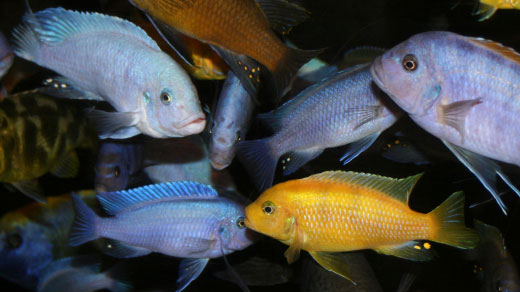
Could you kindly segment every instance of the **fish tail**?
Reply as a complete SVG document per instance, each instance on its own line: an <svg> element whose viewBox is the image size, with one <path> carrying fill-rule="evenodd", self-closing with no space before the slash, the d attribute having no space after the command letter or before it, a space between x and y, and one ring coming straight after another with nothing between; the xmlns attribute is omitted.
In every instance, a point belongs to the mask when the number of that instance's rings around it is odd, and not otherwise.
<svg viewBox="0 0 520 292"><path fill-rule="evenodd" d="M320 54L324 50L302 50L294 48L289 48L288 51L283 58L274 71L273 74L274 83L277 97L280 97L284 95L287 88L289 86L300 67L306 63L313 58Z"/></svg>
<svg viewBox="0 0 520 292"><path fill-rule="evenodd" d="M454 193L440 205L428 214L433 218L434 236L430 240L463 249L470 249L475 247L479 241L479 237L475 231L465 226L464 219L464 193L461 191Z"/></svg>
<svg viewBox="0 0 520 292"><path fill-rule="evenodd" d="M82 200L77 194L72 194L73 206L76 215L70 231L69 244L72 246L78 246L89 241L96 239L99 237L96 229L98 217Z"/></svg>
<svg viewBox="0 0 520 292"><path fill-rule="evenodd" d="M37 25L37 21L35 17L30 10L24 16L22 24L21 24L14 28L12 33L13 39L13 50L16 55L27 60L35 62L39 59L41 43L36 32L35 27Z"/></svg>
<svg viewBox="0 0 520 292"><path fill-rule="evenodd" d="M272 185L277 162L279 157L272 149L269 142L270 138L250 141L245 141L237 143L237 156L248 172L253 179L255 184L261 192Z"/></svg>

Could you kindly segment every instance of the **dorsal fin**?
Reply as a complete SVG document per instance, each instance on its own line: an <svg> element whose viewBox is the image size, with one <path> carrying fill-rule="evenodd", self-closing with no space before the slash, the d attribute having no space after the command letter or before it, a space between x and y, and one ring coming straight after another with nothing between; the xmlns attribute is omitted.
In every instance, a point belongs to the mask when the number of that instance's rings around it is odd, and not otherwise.
<svg viewBox="0 0 520 292"><path fill-rule="evenodd" d="M512 48L505 46L500 43L493 41L481 38L470 38L470 40L474 43L478 45L483 46L490 50L495 52L507 58L516 63L520 64L520 53L519 53Z"/></svg>
<svg viewBox="0 0 520 292"><path fill-rule="evenodd" d="M416 175L401 179L390 178L377 175L362 173L339 171L328 171L310 176L304 179L319 180L342 183L353 184L377 190L403 202L404 203L408 203L410 193L418 180L422 175L422 173Z"/></svg>
<svg viewBox="0 0 520 292"><path fill-rule="evenodd" d="M24 21L30 24L34 29L40 41L50 45L54 45L60 43L72 35L77 33L94 32L106 32L115 31L140 40L150 47L160 51L160 48L153 39L148 36L146 32L134 24L121 18L93 12L82 12L67 10L61 7L56 8L51 8L35 13L33 17L24 17Z"/></svg>
<svg viewBox="0 0 520 292"><path fill-rule="evenodd" d="M155 201L166 200L168 201L178 199L213 199L218 197L218 193L211 186L189 181L184 181L182 182L170 182L150 185L127 190L99 194L97 197L103 208L106 212L112 215L116 214L128 208L133 207L142 203L147 203Z"/></svg>

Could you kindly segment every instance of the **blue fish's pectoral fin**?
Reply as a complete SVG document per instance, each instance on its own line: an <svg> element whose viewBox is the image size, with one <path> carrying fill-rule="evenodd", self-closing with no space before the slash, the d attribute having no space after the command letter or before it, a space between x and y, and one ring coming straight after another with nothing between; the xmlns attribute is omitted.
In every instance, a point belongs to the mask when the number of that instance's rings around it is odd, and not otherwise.
<svg viewBox="0 0 520 292"><path fill-rule="evenodd" d="M309 252L315 261L328 271L333 272L346 279L352 282L352 284L357 285L357 283L352 280L349 276L350 271L349 270L349 264L347 259L341 253L323 252Z"/></svg>
<svg viewBox="0 0 520 292"><path fill-rule="evenodd" d="M345 111L344 115L349 116L354 115L358 117L359 121L355 127L354 126L354 130L356 130L367 123L376 119L381 115L381 110L384 108L381 106L368 106L364 107L361 107L349 109L350 110Z"/></svg>
<svg viewBox="0 0 520 292"><path fill-rule="evenodd" d="M248 141L241 141L236 144L236 149L237 157L249 173L250 177L254 178L254 182L257 188L262 191L271 186L273 181L277 163L279 156L272 151L269 142L269 138L265 138L263 139Z"/></svg>
<svg viewBox="0 0 520 292"><path fill-rule="evenodd" d="M431 244L427 242L423 243L416 241L410 241L400 245L382 246L375 249L374 250L379 253L395 256L401 258L407 259L415 261L428 261L432 259L436 255L431 248Z"/></svg>
<svg viewBox="0 0 520 292"><path fill-rule="evenodd" d="M76 177L78 173L79 167L79 159L75 151L72 151L65 157L63 159L59 160L57 164L50 172L54 175L60 178L69 178Z"/></svg>
<svg viewBox="0 0 520 292"><path fill-rule="evenodd" d="M55 77L46 79L43 83L45 86L39 89L42 93L55 97L59 98L78 99L83 100L106 101L103 97L89 91L86 91L74 85L71 81L64 77L60 76Z"/></svg>
<svg viewBox="0 0 520 292"><path fill-rule="evenodd" d="M100 110L90 109L86 111L89 118L95 125L95 127L98 132L98 136L102 139L110 138L115 139L124 139L132 137L141 133L136 127L136 125L139 121L139 114L132 112L108 112Z"/></svg>
<svg viewBox="0 0 520 292"><path fill-rule="evenodd" d="M507 208L501 198L496 187L496 175L498 174L511 189L520 197L520 192L503 172L499 164L488 158L465 149L443 140L442 141L446 146L457 158L460 161L472 172L492 195L503 212L503 213L507 215Z"/></svg>
<svg viewBox="0 0 520 292"><path fill-rule="evenodd" d="M302 7L284 0L256 0L256 2L265 14L270 24L272 29L278 32L283 35L288 34L293 27L306 20L310 15L310 13Z"/></svg>
<svg viewBox="0 0 520 292"><path fill-rule="evenodd" d="M440 105L438 108L438 112L440 120L442 123L452 127L458 131L463 140L464 138L465 122L466 116L473 107L474 106L481 103L481 99L477 99L460 101L444 105Z"/></svg>
<svg viewBox="0 0 520 292"><path fill-rule="evenodd" d="M110 255L110 256L118 258L130 258L144 256L149 254L152 252L149 250L144 248L128 245L116 240L110 239L105 239L102 250L104 254Z"/></svg>
<svg viewBox="0 0 520 292"><path fill-rule="evenodd" d="M204 252L209 250L213 248L217 242L217 240L213 239L208 239L196 237L185 237L181 239L179 239L184 247L185 252L189 253L190 254L195 254Z"/></svg>
<svg viewBox="0 0 520 292"><path fill-rule="evenodd" d="M478 21L483 21L488 19L497 11L497 7L495 6L490 5L482 3L479 3L479 5L478 10L472 13L474 15L478 15L479 17Z"/></svg>
<svg viewBox="0 0 520 292"><path fill-rule="evenodd" d="M15 182L11 183L11 185L15 187L18 190L29 197L41 203L45 203L48 201L47 200L39 184L37 179L33 179L31 180L27 180Z"/></svg>
<svg viewBox="0 0 520 292"><path fill-rule="evenodd" d="M179 270L179 276L177 280L178 287L176 292L179 292L186 288L189 284L199 276L207 264L209 260L208 258L203 258L201 259L182 259L180 263Z"/></svg>
<svg viewBox="0 0 520 292"><path fill-rule="evenodd" d="M354 159L360 154L366 150L376 141L379 136L381 132L376 133L368 136L357 141L353 142L349 144L348 149L344 155L340 158L340 162L342 162L344 166Z"/></svg>
<svg viewBox="0 0 520 292"><path fill-rule="evenodd" d="M318 156L323 152L323 149L309 149L290 152L282 161L283 175L285 176L293 173L297 171L300 167L304 165Z"/></svg>
<svg viewBox="0 0 520 292"><path fill-rule="evenodd" d="M261 66L260 64L251 58L245 55L239 55L220 47L216 46L211 46L213 50L215 50L220 57L223 58L226 63L231 69L237 77L244 88L253 99L258 105L257 94L260 86L261 80L261 72L265 70Z"/></svg>

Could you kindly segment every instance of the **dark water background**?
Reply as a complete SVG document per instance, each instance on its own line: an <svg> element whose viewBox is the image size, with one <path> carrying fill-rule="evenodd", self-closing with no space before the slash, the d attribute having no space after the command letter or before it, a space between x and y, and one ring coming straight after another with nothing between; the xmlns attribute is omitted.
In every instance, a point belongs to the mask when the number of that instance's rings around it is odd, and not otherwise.
<svg viewBox="0 0 520 292"><path fill-rule="evenodd" d="M295 28L288 37L300 47L308 49L327 48L322 57L325 61L338 61L346 50L363 45L368 45L389 48L416 33L431 30L447 30L465 35L483 37L520 50L520 11L500 11L487 21L479 22L471 13L476 7L476 1L462 1L454 8L457 1L384 0L306 0L301 2L312 14L311 19ZM425 173L412 194L410 204L412 209L422 212L429 212L455 191L465 190L467 205L487 200L492 197L478 181L462 164L455 160L439 141L415 126L408 118L404 118L384 133L370 149L345 167L338 162L346 147L331 149L289 177L276 176L275 182L304 177L317 172L340 169L366 172L395 177L404 177L421 172ZM480 284L473 273L473 263L465 259L465 253L456 249L434 244L440 255L436 260L426 263L416 263L368 251L364 252L371 264L384 291L395 291L402 275L413 271L418 276L410 291L478 291ZM471 224L473 217L498 227L504 235L506 244L518 263L520 256L520 238L517 233L520 222L520 200L509 191L503 198L510 211L510 216L504 216L494 201L466 211L467 223ZM393 136L398 130L424 143L429 150L445 153L445 157L433 155L431 164L424 166L394 163L383 158L380 153L385 144L393 142ZM68 1L38 0L30 2L34 11L56 6L85 11L97 11L126 18L139 15L138 11L125 0L105 1L80 0ZM59 180L49 175L44 176L41 180L48 195L59 195L73 190L93 188L93 164L95 153L81 152L82 167L79 178ZM148 279L140 285L156 287L160 281L175 282L177 260L154 254L141 262L151 268L136 270L136 276ZM188 291L239 291L237 286L214 278L210 272L224 268L222 259L211 260L206 271L185 290ZM285 265L283 252L287 247L273 240L266 239L243 251L229 256L231 264L242 261L255 254L261 254ZM0 0L0 31L9 36L13 26L19 23L25 10L24 1ZM242 193L254 199L258 194L252 187L241 166L235 161L229 169ZM6 189L0 188L2 193L1 214L31 202L25 196L9 193ZM216 94L217 82L195 81L202 101L211 105ZM39 69L31 78L21 84L16 90L31 89L50 72ZM298 291L297 282L269 287L249 287L254 291ZM506 166L506 170L515 184L520 185L519 168ZM0 285L2 291L24 291L17 286L1 280ZM252 129L248 139L261 135ZM296 275L300 269L299 262L293 265ZM499 189L507 191L507 187L500 182ZM16 60L23 65L24 61Z"/></svg>

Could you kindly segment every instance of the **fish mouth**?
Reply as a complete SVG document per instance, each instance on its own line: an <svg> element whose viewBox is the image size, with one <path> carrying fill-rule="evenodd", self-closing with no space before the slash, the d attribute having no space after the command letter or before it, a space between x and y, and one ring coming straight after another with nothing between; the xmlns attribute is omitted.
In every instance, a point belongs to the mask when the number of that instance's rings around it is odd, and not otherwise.
<svg viewBox="0 0 520 292"><path fill-rule="evenodd" d="M255 230L256 230L253 225L249 220L247 217L247 214L246 217L244 219L245 226L250 229Z"/></svg>
<svg viewBox="0 0 520 292"><path fill-rule="evenodd" d="M222 163L211 160L211 164L214 169L221 170L225 168L230 164L226 163Z"/></svg>
<svg viewBox="0 0 520 292"><path fill-rule="evenodd" d="M183 135L188 135L197 134L203 131L206 125L206 119L204 115L200 116L198 116L194 118L191 118L188 122L184 123L182 123L182 126L174 126L174 127L177 131Z"/></svg>

